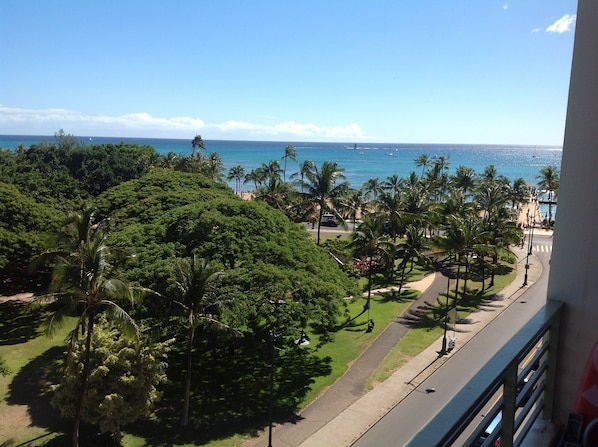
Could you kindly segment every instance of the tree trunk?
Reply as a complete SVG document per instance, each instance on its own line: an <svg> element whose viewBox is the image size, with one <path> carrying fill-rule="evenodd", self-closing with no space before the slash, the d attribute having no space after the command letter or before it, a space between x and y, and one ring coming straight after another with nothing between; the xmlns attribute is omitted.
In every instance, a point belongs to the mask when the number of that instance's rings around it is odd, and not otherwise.
<svg viewBox="0 0 598 447"><path fill-rule="evenodd" d="M90 313L88 317L88 323L85 347L84 365L82 375L81 389L79 395L74 420L72 436L72 447L78 447L79 432L79 428L82 415L85 396L87 390L90 371L91 343L92 335L94 327L95 317L95 313Z"/></svg>
<svg viewBox="0 0 598 447"><path fill-rule="evenodd" d="M187 353L187 367L185 383L184 401L183 406L183 411L181 421L181 426L185 428L188 424L189 417L190 397L190 393L192 370L192 350L194 337L195 327L191 326L189 330L188 338Z"/></svg>
<svg viewBox="0 0 598 447"><path fill-rule="evenodd" d="M319 216L318 220L317 237L317 244L319 247L320 243L320 239L321 221L324 209L324 205L321 203L320 202Z"/></svg>
<svg viewBox="0 0 598 447"><path fill-rule="evenodd" d="M406 263L404 262L402 262L401 279L399 288L398 293L398 297L400 300L400 296L404 282L405 278Z"/></svg>

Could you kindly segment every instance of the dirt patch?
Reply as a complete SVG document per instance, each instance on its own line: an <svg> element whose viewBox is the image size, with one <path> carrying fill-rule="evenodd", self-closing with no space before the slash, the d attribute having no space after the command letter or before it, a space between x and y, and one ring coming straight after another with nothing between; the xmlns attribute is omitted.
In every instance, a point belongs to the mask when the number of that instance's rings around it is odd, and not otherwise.
<svg viewBox="0 0 598 447"><path fill-rule="evenodd" d="M34 297L34 293L30 292L25 292L21 293L18 293L10 296L0 295L0 303L2 303L12 301L27 303L33 301Z"/></svg>
<svg viewBox="0 0 598 447"><path fill-rule="evenodd" d="M31 419L29 413L29 405L10 405L2 404L0 407L0 413L3 417L0 417L0 442L5 442L11 439L12 435L23 432L28 427L31 425Z"/></svg>

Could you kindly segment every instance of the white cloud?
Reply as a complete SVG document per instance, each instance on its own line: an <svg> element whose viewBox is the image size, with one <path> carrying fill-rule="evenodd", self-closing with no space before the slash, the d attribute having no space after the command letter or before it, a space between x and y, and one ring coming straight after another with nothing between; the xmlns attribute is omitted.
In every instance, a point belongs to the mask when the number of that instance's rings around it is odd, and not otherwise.
<svg viewBox="0 0 598 447"><path fill-rule="evenodd" d="M564 16L559 19L551 25L546 28L546 32L563 33L571 30L573 25L576 20L576 15L565 14Z"/></svg>
<svg viewBox="0 0 598 447"><path fill-rule="evenodd" d="M272 125L264 125L232 120L214 124L209 124L198 118L180 116L168 118L156 117L144 112L116 116L88 114L64 109L31 109L0 106L0 128L4 134L32 135L50 135L62 128L68 133L80 136L150 137L185 138L200 132L205 139L229 138L234 139L278 138L289 139L358 139L366 137L357 123L342 126L325 127L311 123L304 124L290 121Z"/></svg>

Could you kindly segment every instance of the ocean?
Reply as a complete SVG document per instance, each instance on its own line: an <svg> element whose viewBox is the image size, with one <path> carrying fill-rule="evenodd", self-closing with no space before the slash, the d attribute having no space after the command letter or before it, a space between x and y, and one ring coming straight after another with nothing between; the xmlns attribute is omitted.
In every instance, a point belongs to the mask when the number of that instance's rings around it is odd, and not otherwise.
<svg viewBox="0 0 598 447"><path fill-rule="evenodd" d="M415 159L424 154L433 157L446 156L449 162L449 172L452 173L461 165L474 169L480 175L488 165L494 165L499 175L505 175L511 182L519 177L532 184L536 184L540 169L546 166L556 166L560 171L562 148L553 146L428 144L384 143L327 143L204 140L206 148L205 153L217 152L223 161L226 173L232 166L241 165L246 173L272 160L278 160L284 169L283 157L287 145L292 144L297 154L297 161L287 160L286 178L298 171L298 164L309 159L319 167L324 161L335 161L343 169L347 180L353 187L358 188L371 178L377 177L382 181L395 174L405 179L413 171L421 175L421 169L416 166ZM78 137L84 144L129 143L153 146L161 155L171 152L186 156L192 152L191 139L130 138L110 137ZM0 148L14 150L21 144L26 147L43 141L54 142L54 136L20 136L0 135ZM254 185L248 182L246 190L252 189ZM234 181L229 184L234 188Z"/></svg>

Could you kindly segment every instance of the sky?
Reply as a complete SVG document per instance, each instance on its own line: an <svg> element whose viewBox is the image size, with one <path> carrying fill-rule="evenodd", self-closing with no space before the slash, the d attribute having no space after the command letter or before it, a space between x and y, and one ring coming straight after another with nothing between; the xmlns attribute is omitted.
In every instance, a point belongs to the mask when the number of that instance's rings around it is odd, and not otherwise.
<svg viewBox="0 0 598 447"><path fill-rule="evenodd" d="M52 135L60 129L75 136L147 137L187 139L199 134L206 140L225 140L483 144L529 144L562 146L577 8L576 0L251 0L101 0L1 0L0 5L0 135Z"/></svg>

